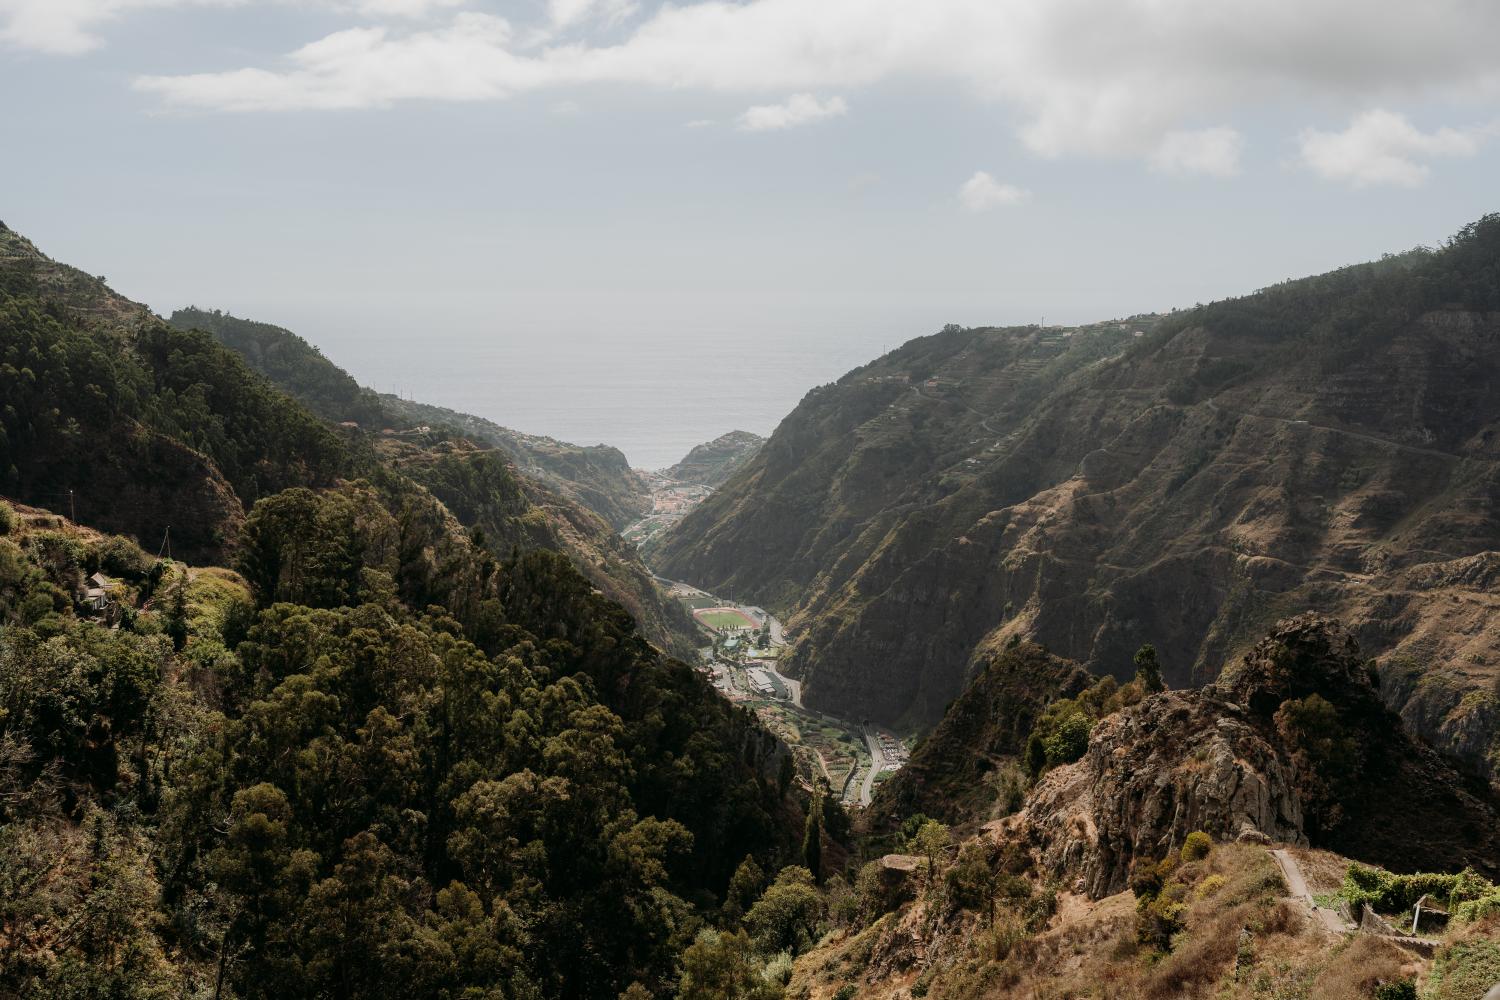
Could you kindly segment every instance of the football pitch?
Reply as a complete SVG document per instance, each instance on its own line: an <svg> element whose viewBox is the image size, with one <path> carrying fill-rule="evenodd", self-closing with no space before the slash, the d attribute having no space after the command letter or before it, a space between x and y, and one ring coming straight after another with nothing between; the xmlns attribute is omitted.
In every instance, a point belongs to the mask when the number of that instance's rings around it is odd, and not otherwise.
<svg viewBox="0 0 1500 1000"><path fill-rule="evenodd" d="M719 607L708 609L696 610L692 613L698 621L709 628L715 629L749 627L756 627L756 623L748 616L736 609Z"/></svg>

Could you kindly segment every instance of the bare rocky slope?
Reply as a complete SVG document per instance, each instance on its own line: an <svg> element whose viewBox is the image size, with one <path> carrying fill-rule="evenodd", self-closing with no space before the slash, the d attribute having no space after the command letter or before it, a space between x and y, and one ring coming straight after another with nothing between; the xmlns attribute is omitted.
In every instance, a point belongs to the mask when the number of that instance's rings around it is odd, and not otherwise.
<svg viewBox="0 0 1500 1000"><path fill-rule="evenodd" d="M1423 742L1408 735L1398 717L1383 706L1354 639L1340 624L1308 613L1280 623L1215 683L1198 690L1164 691L1103 719L1092 733L1083 759L1048 772L1021 812L1001 825L1022 833L1038 851L1047 870L1083 879L1088 894L1096 898L1126 889L1132 863L1178 849L1194 829L1220 839L1245 838L1316 846L1401 871L1474 868L1492 877L1500 873L1500 816L1490 789L1461 773ZM1331 707L1326 727L1309 734L1290 727L1283 707L1315 696Z"/></svg>
<svg viewBox="0 0 1500 1000"><path fill-rule="evenodd" d="M785 667L803 678L809 704L896 724L931 724L993 651L1020 635L1100 673L1128 676L1135 648L1155 643L1172 686L1206 683L1280 618L1310 608L1340 617L1377 662L1383 698L1418 731L1478 773L1495 773L1500 702L1500 618L1492 587L1500 573L1500 217L1487 217L1435 251L1419 250L1183 312L1076 328L944 329L811 392L746 466L663 540L654 566L665 575L758 601L782 612L796 638Z"/></svg>

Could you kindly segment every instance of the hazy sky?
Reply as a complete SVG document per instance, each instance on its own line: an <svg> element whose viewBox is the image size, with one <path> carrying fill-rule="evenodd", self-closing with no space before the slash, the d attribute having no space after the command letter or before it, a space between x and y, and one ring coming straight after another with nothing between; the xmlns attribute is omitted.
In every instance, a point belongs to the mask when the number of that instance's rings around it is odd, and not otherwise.
<svg viewBox="0 0 1500 1000"><path fill-rule="evenodd" d="M628 355L672 341L759 380L761 410L688 436L703 437L783 411L809 386L942 323L1074 322L1186 305L1440 239L1499 204L1500 4L1490 0L750 0L662 5L624 0L272 0L0 0L0 217L54 256L107 276L118 289L163 311L192 302L294 327L367 382L406 387L547 433L505 396L530 363L572 358L598 382L628 371ZM487 387L453 399L465 379Z"/></svg>

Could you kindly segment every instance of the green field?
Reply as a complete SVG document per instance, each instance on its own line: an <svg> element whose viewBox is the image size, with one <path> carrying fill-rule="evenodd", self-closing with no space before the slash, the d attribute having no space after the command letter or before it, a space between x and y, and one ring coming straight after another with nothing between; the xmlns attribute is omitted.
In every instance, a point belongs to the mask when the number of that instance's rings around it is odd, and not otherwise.
<svg viewBox="0 0 1500 1000"><path fill-rule="evenodd" d="M699 609L718 606L722 603L710 597L687 597L679 599L684 605L691 609Z"/></svg>
<svg viewBox="0 0 1500 1000"><path fill-rule="evenodd" d="M695 618L704 625L714 629L747 627L754 627L754 622L747 616L740 612L731 610L715 610L709 611L699 610L694 612Z"/></svg>

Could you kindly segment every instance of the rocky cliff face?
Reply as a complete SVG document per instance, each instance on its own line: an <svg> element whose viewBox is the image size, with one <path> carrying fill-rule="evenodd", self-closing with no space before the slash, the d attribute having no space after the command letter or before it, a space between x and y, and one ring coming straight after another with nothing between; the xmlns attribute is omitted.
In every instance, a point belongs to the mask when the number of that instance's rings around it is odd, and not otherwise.
<svg viewBox="0 0 1500 1000"><path fill-rule="evenodd" d="M866 816L873 828L891 828L918 812L947 823L958 823L979 815L998 793L994 781L1004 763L1021 756L1036 719L1056 699L1075 696L1089 685L1091 678L1079 665L1055 656L1033 643L1020 643L994 656L948 709L937 726L919 743L907 765L879 785Z"/></svg>
<svg viewBox="0 0 1500 1000"><path fill-rule="evenodd" d="M1217 683L1195 691L1167 691L1106 718L1094 730L1084 759L1049 772L1021 813L996 826L997 832L1029 841L1047 870L1081 880L1095 899L1124 889L1136 859L1154 860L1179 847L1192 830L1203 830L1220 839L1252 838L1324 847L1401 871L1456 870L1468 864L1490 875L1500 869L1500 814L1488 790L1472 784L1427 746L1407 735L1398 719L1383 707L1353 637L1338 624L1311 614L1281 622ZM1332 706L1338 722L1324 737L1346 741L1353 750L1338 773L1288 734L1283 707L1315 695Z"/></svg>
<svg viewBox="0 0 1500 1000"><path fill-rule="evenodd" d="M1387 704L1478 773L1495 764L1496 675L1500 672L1500 616L1484 585L1500 541L1500 221L1486 219L1442 249L1356 267L1183 313L1071 329L951 329L912 343L808 395L734 481L682 522L663 542L658 567L665 575L746 596L782 611L797 638L785 665L802 675L810 704L899 724L934 721L984 658L1014 636L1028 637L1098 673L1129 674L1132 651L1148 640L1158 647L1173 685L1205 683L1281 616L1311 607L1340 616L1379 663Z"/></svg>
<svg viewBox="0 0 1500 1000"><path fill-rule="evenodd" d="M765 444L765 439L749 432L736 430L693 448L682 460L663 472L673 479L717 488L734 475Z"/></svg>

